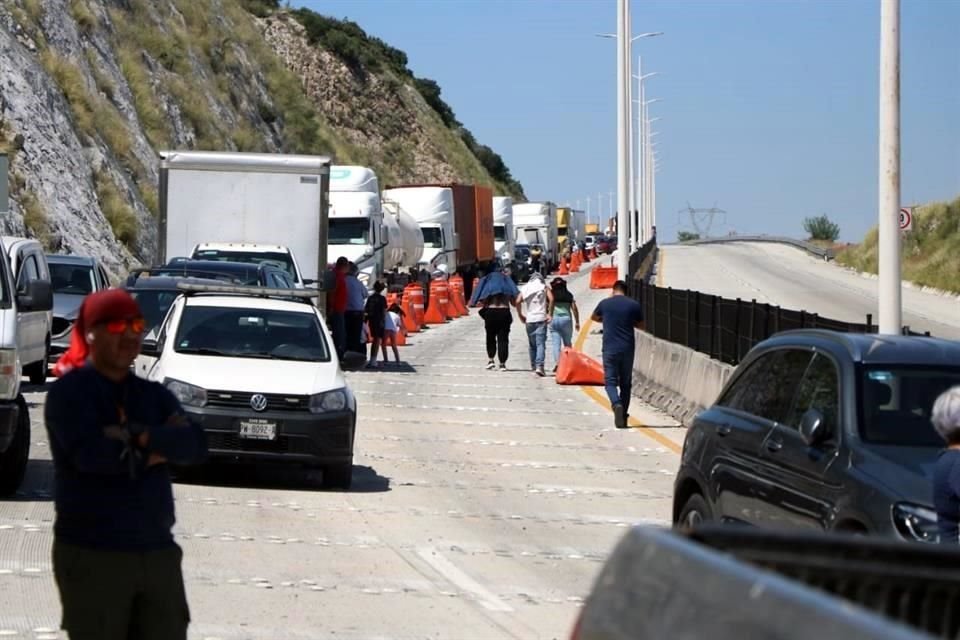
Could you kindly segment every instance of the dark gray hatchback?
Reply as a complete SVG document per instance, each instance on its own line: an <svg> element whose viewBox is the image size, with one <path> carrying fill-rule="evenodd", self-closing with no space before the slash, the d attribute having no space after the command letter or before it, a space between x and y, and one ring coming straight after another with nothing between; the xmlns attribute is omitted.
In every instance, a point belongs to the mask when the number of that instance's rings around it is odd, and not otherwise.
<svg viewBox="0 0 960 640"><path fill-rule="evenodd" d="M713 520L759 525L868 533L927 542L937 541L936 515L932 507L932 467L944 445L930 424L930 410L939 393L960 383L960 343L931 338L850 334L817 330L783 332L757 345L731 376L715 405L698 415L687 434L675 487L673 523L687 525Z"/></svg>

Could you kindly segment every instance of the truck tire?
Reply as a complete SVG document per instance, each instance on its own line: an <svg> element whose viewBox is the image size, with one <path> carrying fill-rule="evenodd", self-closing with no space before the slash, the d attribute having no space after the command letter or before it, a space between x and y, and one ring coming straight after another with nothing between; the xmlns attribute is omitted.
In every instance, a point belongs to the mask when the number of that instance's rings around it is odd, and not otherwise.
<svg viewBox="0 0 960 640"><path fill-rule="evenodd" d="M342 464L332 465L323 468L323 483L326 488L349 490L352 484L352 473L353 467L352 463L346 463Z"/></svg>
<svg viewBox="0 0 960 640"><path fill-rule="evenodd" d="M21 484L24 477L29 456L30 442L30 418L26 404L20 395L17 400L19 407L17 425L13 440L7 450L0 455L0 497L8 497L14 494Z"/></svg>
<svg viewBox="0 0 960 640"><path fill-rule="evenodd" d="M39 362L24 367L24 374L28 377L29 381L32 385L43 385L46 381L48 374L48 366L50 346L50 339L48 335L46 343L43 359Z"/></svg>
<svg viewBox="0 0 960 640"><path fill-rule="evenodd" d="M689 497L682 509L677 523L678 527L685 528L692 528L704 523L711 522L713 518L712 510L701 494L695 493Z"/></svg>

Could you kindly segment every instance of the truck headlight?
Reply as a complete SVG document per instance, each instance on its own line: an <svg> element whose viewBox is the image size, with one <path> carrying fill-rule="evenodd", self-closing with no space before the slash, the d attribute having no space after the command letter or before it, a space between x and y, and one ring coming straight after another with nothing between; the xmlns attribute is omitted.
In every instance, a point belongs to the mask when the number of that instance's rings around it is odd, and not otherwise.
<svg viewBox="0 0 960 640"><path fill-rule="evenodd" d="M18 385L21 373L16 350L12 349L2 349L0 352L0 399L10 400L16 396L18 389Z"/></svg>
<svg viewBox="0 0 960 640"><path fill-rule="evenodd" d="M907 503L896 503L892 509L892 517L897 531L905 540L932 543L939 542L939 530L937 513L932 509L919 505Z"/></svg>
<svg viewBox="0 0 960 640"><path fill-rule="evenodd" d="M367 272L362 271L357 274L358 279L364 286L369 288L371 274Z"/></svg>
<svg viewBox="0 0 960 640"><path fill-rule="evenodd" d="M347 407L347 395L344 389L339 389L317 394L310 396L309 403L309 409L311 413L317 414L327 412L344 411Z"/></svg>
<svg viewBox="0 0 960 640"><path fill-rule="evenodd" d="M206 405L207 401L207 390L187 383L172 379L166 379L164 382L165 385L183 406L202 407Z"/></svg>

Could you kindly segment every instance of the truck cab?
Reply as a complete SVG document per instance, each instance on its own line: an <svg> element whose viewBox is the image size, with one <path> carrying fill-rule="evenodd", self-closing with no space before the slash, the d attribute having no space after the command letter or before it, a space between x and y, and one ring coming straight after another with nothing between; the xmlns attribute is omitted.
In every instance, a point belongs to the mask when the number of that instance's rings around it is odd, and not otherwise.
<svg viewBox="0 0 960 640"><path fill-rule="evenodd" d="M385 265L384 249L390 244L390 236L399 234L399 229L388 229L382 208L377 176L370 168L357 166L332 166L330 172L330 202L329 211L328 258L331 262L342 256L356 264L359 270L358 278L369 288L384 273Z"/></svg>
<svg viewBox="0 0 960 640"><path fill-rule="evenodd" d="M538 244L544 246L544 258L545 266L549 272L559 264L557 222L556 206L550 202L537 202L513 205L513 218L516 242L533 245Z"/></svg>
<svg viewBox="0 0 960 640"><path fill-rule="evenodd" d="M496 257L505 265L510 264L514 261L514 237L513 214L513 202L511 197L493 197L493 204L494 236Z"/></svg>
<svg viewBox="0 0 960 640"><path fill-rule="evenodd" d="M423 250L421 261L427 263L431 270L439 268L451 273L457 270L456 250L460 247L454 224L454 206L452 190L448 188L425 186L417 187L401 187L384 190L383 197L397 203L404 210L410 214L419 225L423 238Z"/></svg>

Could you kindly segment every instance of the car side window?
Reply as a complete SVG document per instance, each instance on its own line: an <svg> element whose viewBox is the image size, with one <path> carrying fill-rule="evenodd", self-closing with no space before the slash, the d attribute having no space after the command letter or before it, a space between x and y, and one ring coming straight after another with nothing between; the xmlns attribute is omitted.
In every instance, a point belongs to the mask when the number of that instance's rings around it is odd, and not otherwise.
<svg viewBox="0 0 960 640"><path fill-rule="evenodd" d="M811 358L811 353L800 349L780 349L764 355L746 372L736 384L740 391L731 399L732 403L726 406L775 422L784 420L793 403L795 393Z"/></svg>
<svg viewBox="0 0 960 640"><path fill-rule="evenodd" d="M839 376L836 365L827 357L821 354L817 354L808 368L799 386L796 401L786 422L790 427L798 428L803 414L810 409L817 409L823 416L824 422L833 434L837 433L839 415Z"/></svg>
<svg viewBox="0 0 960 640"><path fill-rule="evenodd" d="M35 256L28 254L22 258L17 283L17 288L18 292L23 293L26 291L28 283L40 278L39 268Z"/></svg>
<svg viewBox="0 0 960 640"><path fill-rule="evenodd" d="M768 369L773 354L767 354L754 361L747 370L743 372L735 382L717 402L717 405L736 410L745 410L744 406L753 391Z"/></svg>

